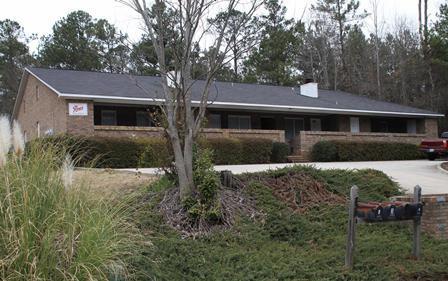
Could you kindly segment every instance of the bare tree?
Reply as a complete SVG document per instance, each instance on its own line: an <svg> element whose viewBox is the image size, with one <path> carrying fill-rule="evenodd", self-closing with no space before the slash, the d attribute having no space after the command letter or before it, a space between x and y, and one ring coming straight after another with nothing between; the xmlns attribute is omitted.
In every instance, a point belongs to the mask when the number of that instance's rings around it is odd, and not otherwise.
<svg viewBox="0 0 448 281"><path fill-rule="evenodd" d="M245 0L243 4L238 0L221 1L217 0L155 0L151 10L146 0L118 0L138 13L144 24L147 34L153 45L158 61L158 69L163 90L163 101L162 110L166 119L166 131L173 149L176 170L179 182L181 200L185 199L194 193L195 189L193 178L193 147L194 141L201 129L207 106L210 102L209 94L216 72L233 58L229 57L232 53L232 42L226 41L224 37L228 32L231 12L238 8L245 9L244 16L239 17L237 22L232 22L231 27L233 32L244 29L250 22L254 13L262 5L262 0ZM202 82L194 81L192 77L192 57L196 43L201 42L216 25L211 21L205 20L210 13L216 14L223 11L227 16L220 19L220 28L216 33L209 48L207 65L208 69ZM173 12L168 20L165 16L164 9L169 9ZM174 58L168 63L166 56L169 50ZM195 100L193 100L193 85L199 93L195 93Z"/></svg>
<svg viewBox="0 0 448 281"><path fill-rule="evenodd" d="M375 60L376 62L376 72L377 92L377 96L380 100L382 97L381 81L380 64L380 49L379 51L380 37L379 33L380 31L380 24L378 21L378 12L379 0L371 0L372 12L373 17L374 33Z"/></svg>

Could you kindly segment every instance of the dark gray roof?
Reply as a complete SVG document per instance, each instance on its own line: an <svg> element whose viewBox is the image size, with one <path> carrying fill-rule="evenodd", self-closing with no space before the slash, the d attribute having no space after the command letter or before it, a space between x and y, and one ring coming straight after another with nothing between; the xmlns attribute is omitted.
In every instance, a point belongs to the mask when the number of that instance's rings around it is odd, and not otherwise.
<svg viewBox="0 0 448 281"><path fill-rule="evenodd" d="M221 103L232 103L247 104L252 106L263 105L266 109L268 104L274 107L305 107L329 109L344 111L363 111L383 113L392 113L428 116L437 115L437 113L425 110L388 102L384 102L340 91L319 90L319 98L313 98L300 95L300 87L290 87L240 83L222 82L215 82L211 88L210 99L216 102L215 108ZM27 68L31 73L61 94L80 95L84 98L120 98L133 99L162 98L162 90L159 77L151 76L131 76L124 74L115 74L95 72L35 68ZM193 87L193 99L198 100L203 81L196 81Z"/></svg>

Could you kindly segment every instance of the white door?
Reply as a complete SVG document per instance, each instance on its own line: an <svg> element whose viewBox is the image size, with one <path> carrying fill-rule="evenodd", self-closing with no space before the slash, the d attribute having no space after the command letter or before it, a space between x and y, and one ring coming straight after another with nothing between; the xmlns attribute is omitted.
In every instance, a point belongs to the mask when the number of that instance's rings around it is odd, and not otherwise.
<svg viewBox="0 0 448 281"><path fill-rule="evenodd" d="M315 118L311 118L310 121L311 125L310 128L311 126L311 131L320 131L322 130L321 125L321 119Z"/></svg>
<svg viewBox="0 0 448 281"><path fill-rule="evenodd" d="M350 128L352 133L358 133L360 132L360 128L359 117L350 117Z"/></svg>
<svg viewBox="0 0 448 281"><path fill-rule="evenodd" d="M410 134L416 134L417 132L417 123L415 119L411 119L407 120L407 133Z"/></svg>

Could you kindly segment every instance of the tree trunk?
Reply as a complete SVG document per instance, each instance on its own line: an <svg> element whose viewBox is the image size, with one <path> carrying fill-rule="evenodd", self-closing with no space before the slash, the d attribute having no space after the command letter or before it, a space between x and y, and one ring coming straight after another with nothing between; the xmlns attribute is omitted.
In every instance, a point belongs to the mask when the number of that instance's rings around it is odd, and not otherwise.
<svg viewBox="0 0 448 281"><path fill-rule="evenodd" d="M170 134L170 138L172 143L175 161L175 166L179 182L180 196L181 201L183 201L187 198L192 194L194 187L193 177L188 175L192 175L192 162L189 162L187 158L190 157L187 155L192 155L192 150L189 151L189 146L184 146L184 151L182 151L182 146L176 132L175 134Z"/></svg>

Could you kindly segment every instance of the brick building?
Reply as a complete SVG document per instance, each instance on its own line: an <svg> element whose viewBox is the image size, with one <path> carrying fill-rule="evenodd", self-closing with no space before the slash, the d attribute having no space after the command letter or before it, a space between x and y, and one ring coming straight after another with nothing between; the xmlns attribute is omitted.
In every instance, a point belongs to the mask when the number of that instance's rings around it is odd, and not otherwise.
<svg viewBox="0 0 448 281"><path fill-rule="evenodd" d="M437 120L444 115L425 110L371 99L339 91L320 90L315 82L296 87L289 87L223 82L215 82L211 88L210 99L214 102L209 105L207 113L208 123L203 133L208 137L265 138L288 143L296 154L307 154L314 143L325 139L419 143L423 137L438 137ZM150 114L163 101L159 77L143 76L134 76L94 72L33 68L27 68L24 72L14 110L13 117L19 121L28 140L42 136L63 133L91 136L116 137L161 136L163 129L155 126ZM196 81L193 87L193 103L199 100L199 91L202 81Z"/></svg>

